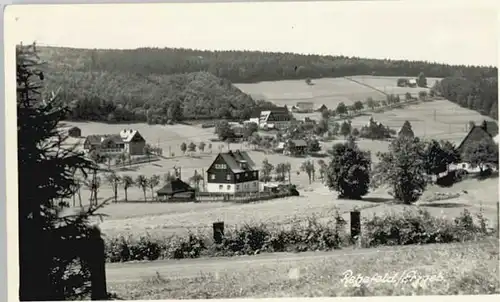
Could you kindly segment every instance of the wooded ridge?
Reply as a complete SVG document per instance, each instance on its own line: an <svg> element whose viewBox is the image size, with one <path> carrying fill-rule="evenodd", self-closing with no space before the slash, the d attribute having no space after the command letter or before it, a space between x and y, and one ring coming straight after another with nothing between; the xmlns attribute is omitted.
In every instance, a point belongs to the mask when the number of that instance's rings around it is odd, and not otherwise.
<svg viewBox="0 0 500 302"><path fill-rule="evenodd" d="M415 77L422 72L427 77L447 78L442 81L442 94L449 100L497 119L497 67L451 65L418 61L368 59L342 56L327 56L251 51L205 51L188 49L158 48L142 48L131 50L109 50L39 47L41 58L47 62L47 90L60 90L61 99L73 105L70 119L114 122L129 121L148 121L152 123L163 123L170 119L247 118L256 105L255 101L230 83L249 83L268 81L361 75Z"/></svg>

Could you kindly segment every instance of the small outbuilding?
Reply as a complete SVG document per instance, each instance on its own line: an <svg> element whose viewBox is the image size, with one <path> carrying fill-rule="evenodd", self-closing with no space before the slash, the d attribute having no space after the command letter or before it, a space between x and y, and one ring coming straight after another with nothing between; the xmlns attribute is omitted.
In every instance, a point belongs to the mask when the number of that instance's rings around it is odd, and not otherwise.
<svg viewBox="0 0 500 302"><path fill-rule="evenodd" d="M195 199L195 190L188 184L184 182L178 178L170 181L157 191L157 196L160 201L168 201L172 199L179 200L191 201Z"/></svg>

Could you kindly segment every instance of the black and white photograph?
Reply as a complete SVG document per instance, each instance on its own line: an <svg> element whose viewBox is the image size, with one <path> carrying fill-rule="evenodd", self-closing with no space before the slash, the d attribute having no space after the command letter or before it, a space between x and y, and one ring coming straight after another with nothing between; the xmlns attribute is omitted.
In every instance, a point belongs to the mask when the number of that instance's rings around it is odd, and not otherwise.
<svg viewBox="0 0 500 302"><path fill-rule="evenodd" d="M6 109L18 119L7 125L8 162L16 166L7 172L7 207L18 214L7 216L17 254L9 254L9 265L18 266L18 275L9 276L19 301L102 300L160 300L191 299L499 295L500 291L499 263L498 96L498 4L486 1L314 1L303 2L177 3L11 5L5 11L6 94ZM12 77L16 65L16 87Z"/></svg>

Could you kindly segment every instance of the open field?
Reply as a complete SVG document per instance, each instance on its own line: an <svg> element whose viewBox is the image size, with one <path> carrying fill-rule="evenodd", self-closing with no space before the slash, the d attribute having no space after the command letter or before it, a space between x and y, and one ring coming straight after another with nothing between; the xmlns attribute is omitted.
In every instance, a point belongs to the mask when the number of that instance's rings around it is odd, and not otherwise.
<svg viewBox="0 0 500 302"><path fill-rule="evenodd" d="M469 210L473 215L478 214L482 208L483 213L492 226L497 222L496 205L498 198L498 179L489 179L481 182L471 179L458 184L451 188L429 187L422 197L423 201L435 192L450 192L459 193L466 189L467 194L463 193L458 197L444 201L426 202L411 206L391 204L391 197L382 188L367 195L363 201L337 199L335 193L331 192L318 181L311 186L311 191L302 191L300 197L291 197L247 204L239 204L218 202L210 203L186 203L180 204L162 203L144 204L140 203L118 204L111 204L103 208L101 213L111 215L105 218L100 227L106 235L143 235L148 234L154 237L163 237L173 235L185 235L188 231L195 232L211 232L212 223L216 221L224 221L228 228L242 225L246 223L265 223L269 225L286 226L294 220L302 220L313 215L317 216L321 221L331 219L336 209L343 213L344 220L349 221L349 211L356 207L362 210L362 216L367 218L375 214L379 215L388 212L399 212L405 209L413 209L422 208L437 216L445 216L451 219L455 218L465 209Z"/></svg>
<svg viewBox="0 0 500 302"><path fill-rule="evenodd" d="M271 222L281 224L286 223L295 216L299 218L315 214L321 217L331 216L335 206L342 212L351 210L354 206L371 208L362 213L369 215L383 211L401 209L405 206L383 205L380 201L390 200L390 196L383 190L370 193L365 201L336 200L335 194L328 191L318 180L309 186L306 174L302 172L298 176L299 167L305 159L289 157L279 154L249 151L250 155L258 165L266 158L274 165L288 161L292 166L292 183L296 183L302 196L286 198L251 204L235 204L218 202L208 203L162 204L122 203L109 205L101 211L109 215L100 226L106 234L150 233L159 235L184 233L188 230L206 230L214 221L223 220L229 227L246 222ZM137 129L151 145L159 144L167 155L169 148L176 154L175 158L163 158L158 161L148 164L135 165L117 173L121 175L127 174L135 178L141 174L148 176L155 174L162 175L171 170L175 165L182 168L182 178L188 180L196 170L199 174L210 165L218 152L220 144L226 151L227 145L222 143L213 143L212 153L206 150L203 154L197 153L193 156L182 156L179 147L182 142L207 142L214 137L213 129L205 129L195 126L182 125L154 126L143 124L121 125L110 125L99 123L72 123L67 124L79 126L82 130L83 135L110 133L116 133L125 128ZM473 111L462 108L445 100L412 105L407 108L372 114L374 119L395 129L399 128L405 120L409 120L416 135L428 138L447 139L458 143L466 135L465 124L470 120L478 123L486 118ZM425 206L428 210L437 215L457 216L464 208L468 208L473 212L478 212L480 202L485 208L488 219L497 220L493 210L498 194L498 181L494 179L481 182L469 180L450 189L430 188L428 194L436 190L458 192L465 189L469 193L439 206L435 205ZM377 161L376 153L388 151L388 142L381 141L359 140L360 148L373 151L373 162ZM139 187L131 187L128 192L129 200L143 200L143 194ZM98 196L103 199L111 197L113 193L110 186L104 182L99 191ZM368 122L369 116L362 116L352 119L353 127L360 127ZM89 190L82 189L83 204L88 204ZM323 143L323 149L330 148L333 144L343 140L337 140ZM249 149L241 144L232 144L231 149ZM120 187L118 199L124 199L124 191ZM150 199L151 193L148 189L147 195Z"/></svg>
<svg viewBox="0 0 500 302"><path fill-rule="evenodd" d="M498 249L498 240L493 240L461 244L448 244L417 246L393 247L365 250L341 250L330 252L305 253L298 255L282 254L262 255L224 259L205 259L170 261L158 261L147 263L113 264L107 266L109 289L123 299L189 299L212 298L248 298L334 296L433 295L445 294L449 295L486 294L499 294ZM359 275L370 278L387 274L394 278L394 282L375 282L357 287L352 283L346 283L349 269L355 279ZM410 277L420 277L419 281Z"/></svg>
<svg viewBox="0 0 500 302"><path fill-rule="evenodd" d="M284 105L291 106L300 101L305 101L312 102L318 107L324 104L329 108L335 108L339 102L343 102L348 105L358 100L366 100L369 96L376 100L386 99L384 94L368 87L356 83L343 78L323 78L313 80L314 85L307 85L304 80L290 80L267 82L263 82L251 84L234 84L244 92L251 95L256 98L262 98L282 106ZM350 77L351 78L386 92L388 94L396 94L403 95L408 92L415 96L422 90L429 90L425 88L417 88L397 87L397 77L357 76ZM438 78L427 78L428 84L432 85Z"/></svg>

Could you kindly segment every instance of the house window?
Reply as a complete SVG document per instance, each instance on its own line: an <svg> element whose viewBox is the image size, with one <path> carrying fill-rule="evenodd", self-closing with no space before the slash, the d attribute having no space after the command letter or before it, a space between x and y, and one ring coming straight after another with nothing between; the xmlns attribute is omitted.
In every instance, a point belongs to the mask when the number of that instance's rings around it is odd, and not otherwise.
<svg viewBox="0 0 500 302"><path fill-rule="evenodd" d="M245 173L245 177L248 177L248 173Z"/></svg>
<svg viewBox="0 0 500 302"><path fill-rule="evenodd" d="M211 180L215 180L215 174L211 174L210 177Z"/></svg>
<svg viewBox="0 0 500 302"><path fill-rule="evenodd" d="M227 174L226 178L227 180L231 180L231 175L229 174Z"/></svg>
<svg viewBox="0 0 500 302"><path fill-rule="evenodd" d="M240 175L238 174L236 174L236 179L239 179L240 177Z"/></svg>
<svg viewBox="0 0 500 302"><path fill-rule="evenodd" d="M256 177L257 177L257 172L253 172L253 176Z"/></svg>
<svg viewBox="0 0 500 302"><path fill-rule="evenodd" d="M219 185L219 189L222 190L223 189L223 185Z"/></svg>
<svg viewBox="0 0 500 302"><path fill-rule="evenodd" d="M227 190L230 190L231 189L231 185L227 185Z"/></svg>
<svg viewBox="0 0 500 302"><path fill-rule="evenodd" d="M236 189L239 190L240 189L240 185L236 185Z"/></svg>
<svg viewBox="0 0 500 302"><path fill-rule="evenodd" d="M464 168L466 168L466 164L462 164L462 168L466 169Z"/></svg>
<svg viewBox="0 0 500 302"><path fill-rule="evenodd" d="M216 164L215 167L215 169L222 169L222 170L226 169L226 165L224 164Z"/></svg>
<svg viewBox="0 0 500 302"><path fill-rule="evenodd" d="M257 186L257 182L255 182L253 184L255 188Z"/></svg>

